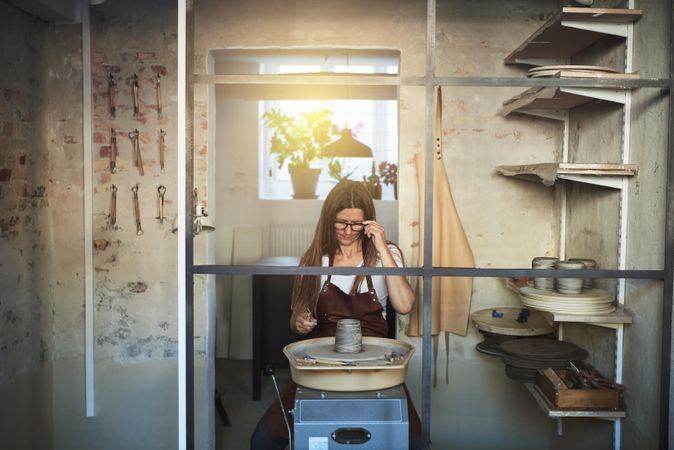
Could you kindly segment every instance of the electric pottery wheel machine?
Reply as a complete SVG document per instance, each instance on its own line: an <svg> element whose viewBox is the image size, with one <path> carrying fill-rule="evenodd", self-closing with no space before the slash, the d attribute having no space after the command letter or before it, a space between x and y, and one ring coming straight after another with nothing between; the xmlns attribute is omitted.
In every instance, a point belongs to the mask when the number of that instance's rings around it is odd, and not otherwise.
<svg viewBox="0 0 674 450"><path fill-rule="evenodd" d="M370 449L408 449L409 433L409 420L406 394L402 385L405 379L407 366L415 349L412 345L393 339L357 336L363 341L359 351L352 353L338 352L334 337L315 338L292 343L283 348L290 365L291 377L297 385L294 407L290 412L294 418L294 439L289 448L297 450ZM339 345L339 333L337 339Z"/></svg>

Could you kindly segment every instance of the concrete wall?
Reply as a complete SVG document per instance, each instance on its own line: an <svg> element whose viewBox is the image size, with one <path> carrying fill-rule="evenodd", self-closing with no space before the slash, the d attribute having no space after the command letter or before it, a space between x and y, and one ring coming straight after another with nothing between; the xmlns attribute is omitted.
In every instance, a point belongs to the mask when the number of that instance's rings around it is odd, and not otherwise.
<svg viewBox="0 0 674 450"><path fill-rule="evenodd" d="M665 212L667 136L665 132L668 128L668 97L657 90L638 89L632 95L631 150L631 162L640 164L640 175L630 183L628 194L628 209L627 268L660 269L664 263ZM658 402L669 393L659 391L660 383L662 300L662 283L628 279L626 289L626 305L635 315L635 320L625 331L625 356L624 383L629 387L625 395L627 407L630 412L624 422L623 448L658 448L666 445L657 441L659 419ZM634 39L634 66L645 78L668 78L671 51L668 46L672 29L672 11L665 2L654 2L638 0L634 6L648 12L635 24Z"/></svg>
<svg viewBox="0 0 674 450"><path fill-rule="evenodd" d="M0 447L16 449L127 449L174 448L177 444L177 241L171 230L176 208L177 158L176 145L176 8L173 2L112 2L92 9L93 108L94 240L94 277L96 385L96 417L84 417L84 262L82 130L82 34L80 25L48 25L2 3L0 14L5 32L0 49L4 69L0 77L0 127L0 219L2 264L0 310L3 323L0 329ZM213 448L213 393L212 336L213 282L207 278L195 279L195 370L198 448ZM140 134L146 176L140 176L133 164L129 132L137 127ZM113 119L107 111L107 70L111 70L118 80L117 117ZM118 131L118 173L109 173L109 131L112 126ZM140 78L140 116L133 118L129 80L136 72ZM136 236L131 189L138 182L143 235ZM167 133L166 174L158 170L158 134L161 126ZM157 185L167 186L164 225L157 222ZM118 186L117 229L109 225L111 183ZM156 117L154 75L162 74L163 118ZM206 164L200 164L195 174L195 185L204 191L208 176ZM197 262L210 262L206 239L195 244Z"/></svg>
<svg viewBox="0 0 674 450"><path fill-rule="evenodd" d="M54 351L51 329L53 321L54 298L51 291L53 278L49 268L55 255L50 227L56 204L54 180L50 179L51 155L44 150L48 144L45 124L48 120L48 98L46 94L49 77L45 68L50 52L45 45L51 35L49 27L4 3L0 5L4 36L0 43L0 62L5 69L0 73L0 122L2 129L0 136L0 253L3 257L0 266L0 386L0 447L20 449L51 448L51 362ZM33 433L34 428L44 430L41 434Z"/></svg>

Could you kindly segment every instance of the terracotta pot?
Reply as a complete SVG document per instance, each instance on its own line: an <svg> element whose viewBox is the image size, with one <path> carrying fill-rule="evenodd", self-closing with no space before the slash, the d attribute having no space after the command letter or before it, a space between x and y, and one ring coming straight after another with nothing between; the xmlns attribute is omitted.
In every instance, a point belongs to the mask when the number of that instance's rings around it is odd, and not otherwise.
<svg viewBox="0 0 674 450"><path fill-rule="evenodd" d="M298 199L313 199L317 198L316 191L317 184L321 169L311 168L304 168L290 167L289 171L293 188L293 198Z"/></svg>

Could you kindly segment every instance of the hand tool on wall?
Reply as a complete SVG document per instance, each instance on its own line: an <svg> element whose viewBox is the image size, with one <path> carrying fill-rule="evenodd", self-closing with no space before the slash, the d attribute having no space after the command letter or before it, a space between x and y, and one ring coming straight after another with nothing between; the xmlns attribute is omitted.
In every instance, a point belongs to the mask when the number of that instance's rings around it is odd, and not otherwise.
<svg viewBox="0 0 674 450"><path fill-rule="evenodd" d="M160 129L159 138L159 153L160 171L161 173L165 173L165 141L166 132L162 129Z"/></svg>
<svg viewBox="0 0 674 450"><path fill-rule="evenodd" d="M110 144L110 170L112 174L117 172L116 164L117 152L117 146L116 131L111 127Z"/></svg>
<svg viewBox="0 0 674 450"><path fill-rule="evenodd" d="M142 157L139 142L139 132L136 128L134 131L129 133L129 136L132 141L133 145L133 150L134 164L138 167L140 175L144 177L144 170Z"/></svg>
<svg viewBox="0 0 674 450"><path fill-rule="evenodd" d="M113 184L111 188L111 196L110 219L110 226L114 228L116 228L116 218L117 212L116 214L117 206L117 189L116 185Z"/></svg>
<svg viewBox="0 0 674 450"><path fill-rule="evenodd" d="M161 85L161 76L157 74L156 79L156 104L158 116L158 118L162 118L162 106Z"/></svg>
<svg viewBox="0 0 674 450"><path fill-rule="evenodd" d="M114 119L116 115L116 82L114 76L112 72L108 72L108 100L109 112L112 118Z"/></svg>
<svg viewBox="0 0 674 450"><path fill-rule="evenodd" d="M166 190L165 186L161 185L160 185L157 190L158 194L158 217L156 217L162 225L165 219L164 212L164 198Z"/></svg>
<svg viewBox="0 0 674 450"><path fill-rule="evenodd" d="M133 102L134 116L138 115L139 113L139 79L137 75L138 74L134 74L132 81L132 98Z"/></svg>
<svg viewBox="0 0 674 450"><path fill-rule="evenodd" d="M132 188L133 196L134 212L136 224L136 234L141 235L144 233L141 224L140 211L138 193L138 184L134 185Z"/></svg>

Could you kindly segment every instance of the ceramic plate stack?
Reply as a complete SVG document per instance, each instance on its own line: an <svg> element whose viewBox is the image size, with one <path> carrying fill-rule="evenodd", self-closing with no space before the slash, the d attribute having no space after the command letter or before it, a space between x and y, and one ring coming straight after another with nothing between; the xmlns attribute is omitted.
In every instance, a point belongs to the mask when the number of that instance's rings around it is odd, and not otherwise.
<svg viewBox="0 0 674 450"><path fill-rule="evenodd" d="M586 351L572 343L550 339L538 338L506 341L501 346L502 353L501 357L506 366L506 373L509 378L524 382L535 382L537 369L569 367L569 362L579 362L585 359L588 355Z"/></svg>
<svg viewBox="0 0 674 450"><path fill-rule="evenodd" d="M567 76L572 77L586 77L590 78L599 77L603 75L616 73L616 71L606 67L583 65L552 65L550 66L543 66L530 69L527 76L531 78Z"/></svg>
<svg viewBox="0 0 674 450"><path fill-rule="evenodd" d="M534 309L556 313L581 315L586 314L607 314L615 311L614 296L610 293L600 289L594 289L576 294L563 294L551 291L536 289L532 287L527 286L520 288L520 298L523 305Z"/></svg>

